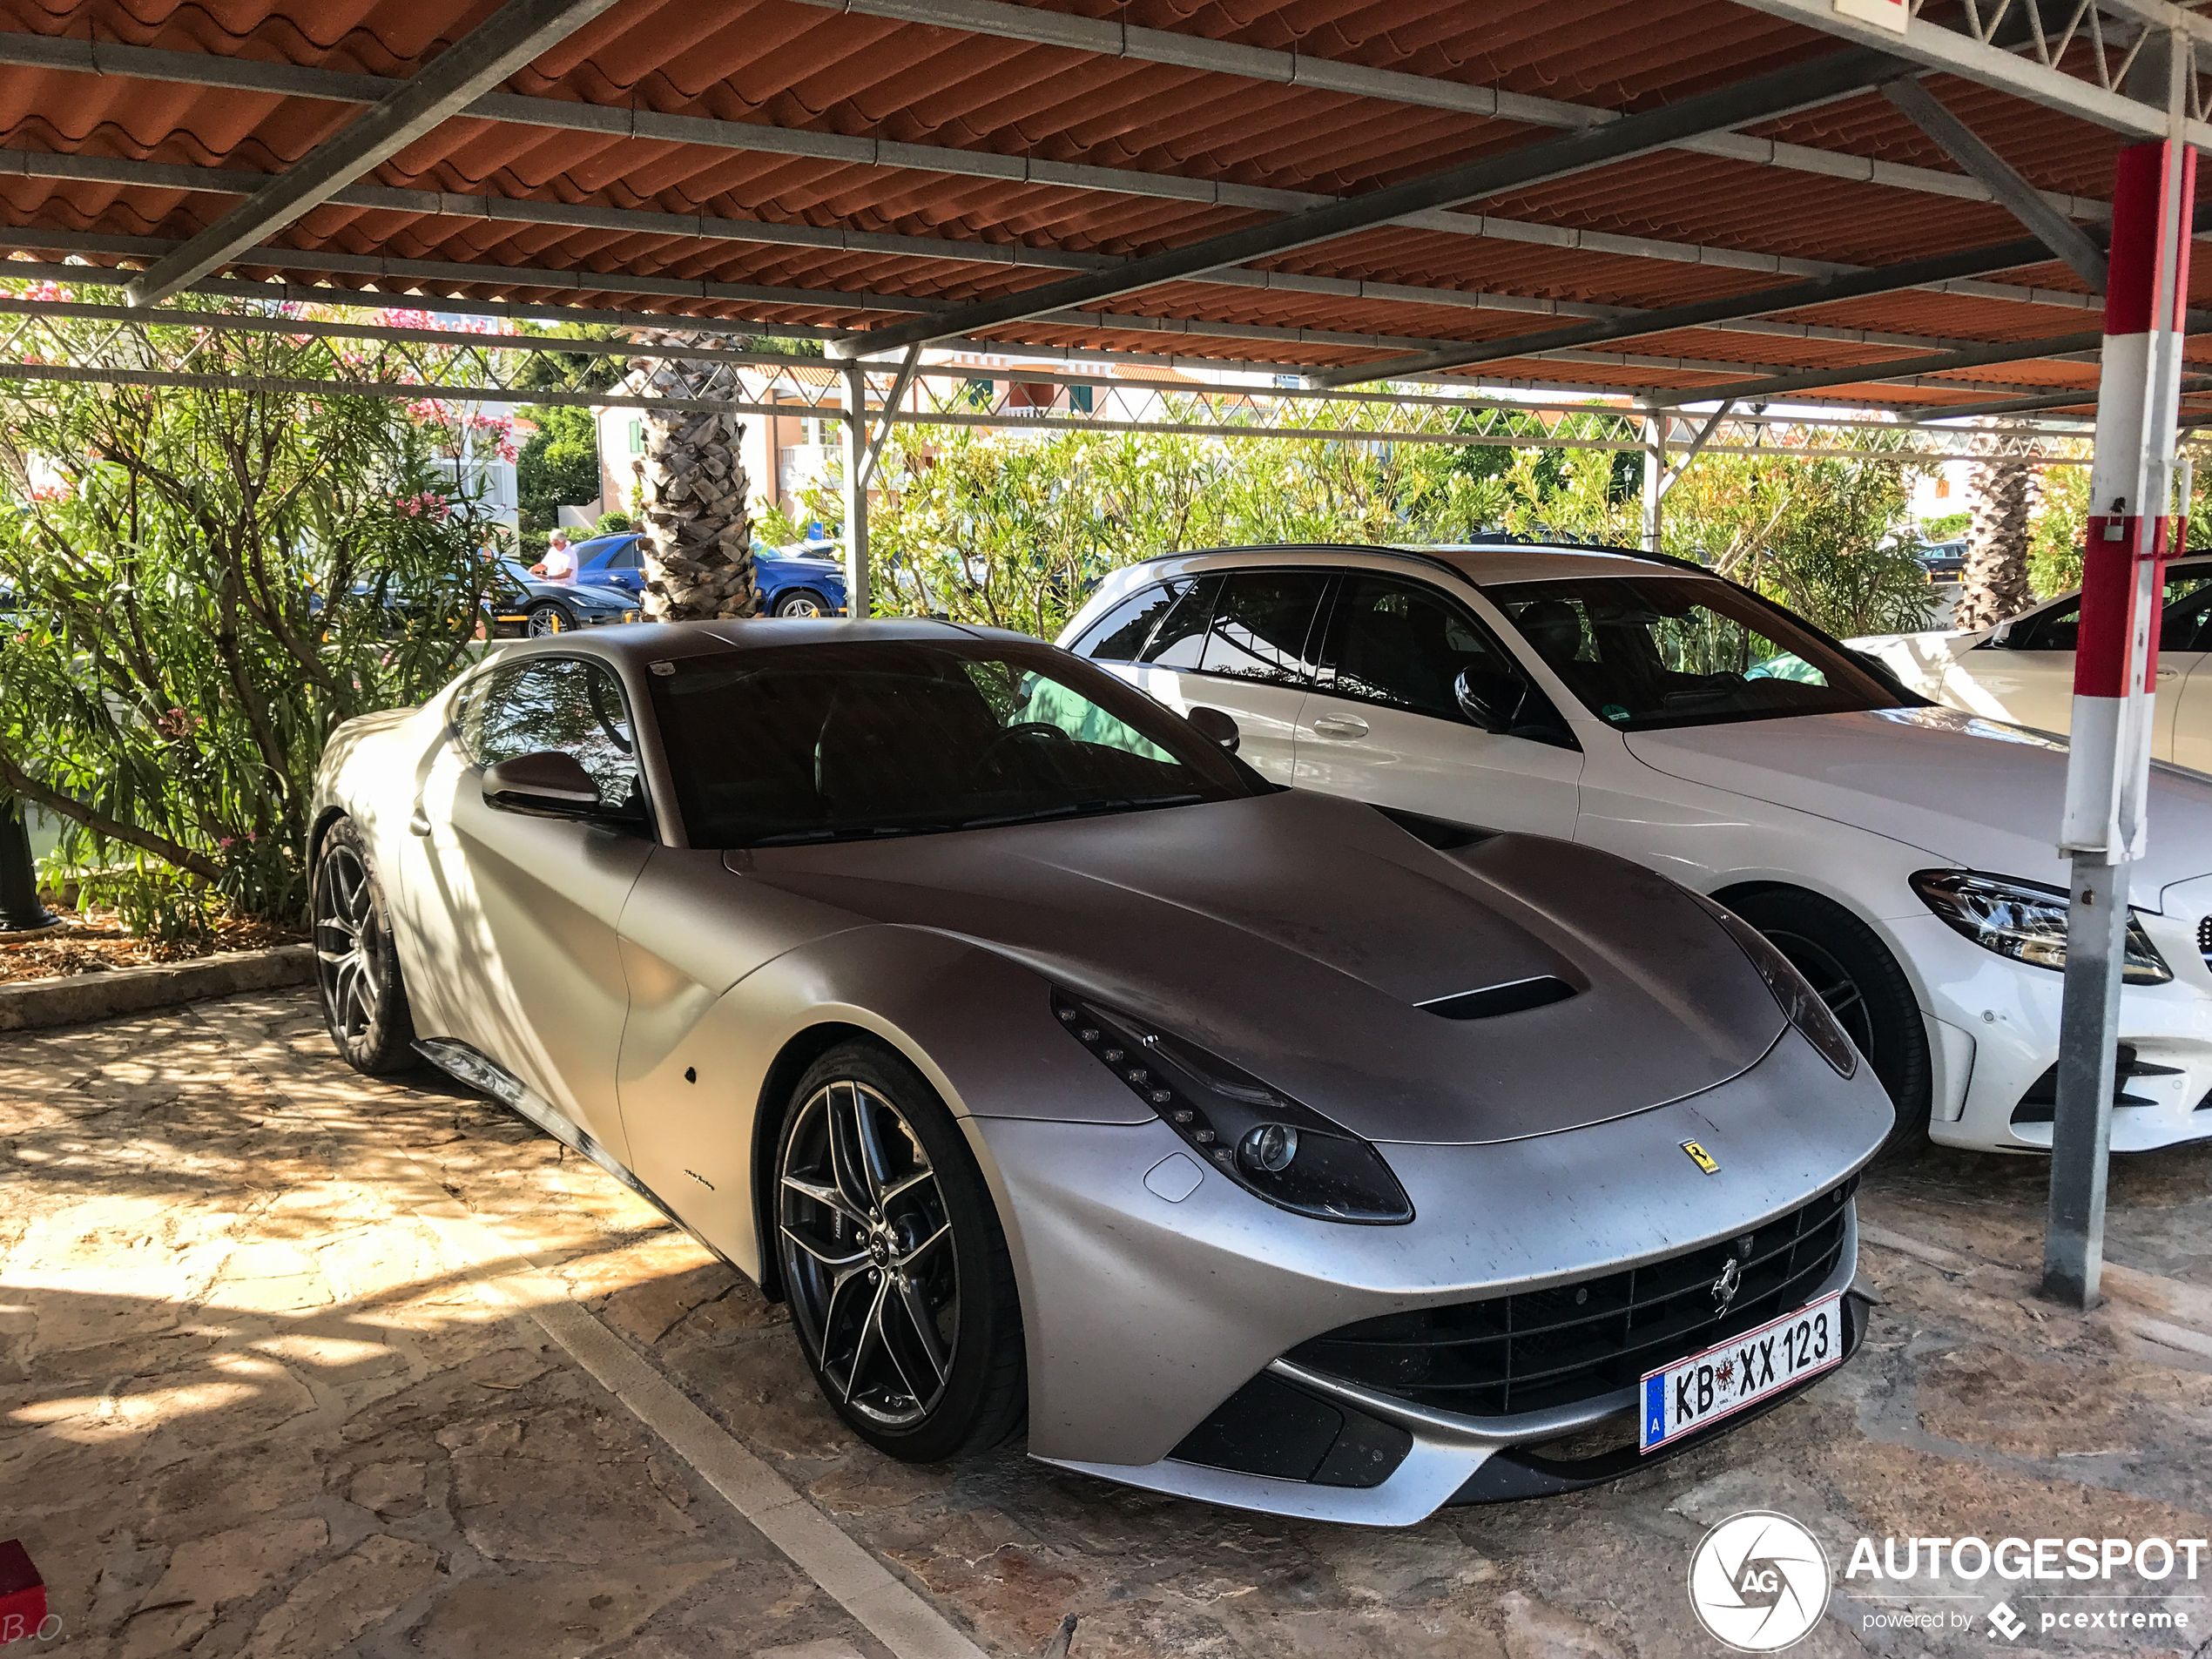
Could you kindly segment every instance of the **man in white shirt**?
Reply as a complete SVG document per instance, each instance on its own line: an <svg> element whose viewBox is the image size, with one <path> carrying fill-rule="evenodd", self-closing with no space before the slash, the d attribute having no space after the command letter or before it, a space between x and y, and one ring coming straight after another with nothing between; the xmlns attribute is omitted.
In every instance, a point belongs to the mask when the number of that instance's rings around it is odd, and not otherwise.
<svg viewBox="0 0 2212 1659"><path fill-rule="evenodd" d="M577 561L563 529L556 528L550 533L547 553L543 560L529 567L531 574L557 581L573 580L577 570Z"/></svg>

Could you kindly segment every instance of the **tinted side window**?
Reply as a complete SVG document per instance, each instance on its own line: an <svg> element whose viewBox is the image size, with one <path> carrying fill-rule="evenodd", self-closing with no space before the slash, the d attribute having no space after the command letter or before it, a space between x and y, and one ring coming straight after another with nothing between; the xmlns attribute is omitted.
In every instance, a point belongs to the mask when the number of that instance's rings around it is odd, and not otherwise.
<svg viewBox="0 0 2212 1659"><path fill-rule="evenodd" d="M462 724L462 739L473 760L487 766L526 754L554 750L572 754L597 784L603 805L619 806L633 799L638 790L633 730L623 690L613 673L601 664L571 658L543 658L495 671Z"/></svg>
<svg viewBox="0 0 2212 1659"><path fill-rule="evenodd" d="M2078 598L2016 623L2002 644L2006 649L2073 651L2077 648L2081 601Z"/></svg>
<svg viewBox="0 0 2212 1659"><path fill-rule="evenodd" d="M1313 618L1330 577L1319 571L1245 571L1230 576L1216 604L1199 666L1203 672L1278 685L1310 684L1315 671L1305 655Z"/></svg>
<svg viewBox="0 0 2212 1659"><path fill-rule="evenodd" d="M1463 671L1506 686L1526 680L1514 662L1474 617L1431 589L1387 577L1348 576L1333 610L1328 688L1333 694L1464 723L1453 687Z"/></svg>
<svg viewBox="0 0 2212 1659"><path fill-rule="evenodd" d="M1223 580L1217 574L1197 579L1182 593L1158 627L1138 660L1164 668L1190 671L1197 669L1207 631Z"/></svg>
<svg viewBox="0 0 2212 1659"><path fill-rule="evenodd" d="M1108 610L1074 642L1071 648L1076 653L1100 661L1137 662L1158 624L1191 583L1186 579L1140 589Z"/></svg>

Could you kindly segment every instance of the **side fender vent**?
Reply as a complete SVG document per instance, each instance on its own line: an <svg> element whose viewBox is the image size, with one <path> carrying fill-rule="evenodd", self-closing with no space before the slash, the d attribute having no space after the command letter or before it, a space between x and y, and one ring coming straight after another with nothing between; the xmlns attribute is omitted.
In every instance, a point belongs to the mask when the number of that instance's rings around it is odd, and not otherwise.
<svg viewBox="0 0 2212 1659"><path fill-rule="evenodd" d="M1416 1006L1441 1017L1459 1021L1480 1020L1523 1011L1557 1002L1575 995L1575 987L1555 975L1540 975L1420 1002Z"/></svg>

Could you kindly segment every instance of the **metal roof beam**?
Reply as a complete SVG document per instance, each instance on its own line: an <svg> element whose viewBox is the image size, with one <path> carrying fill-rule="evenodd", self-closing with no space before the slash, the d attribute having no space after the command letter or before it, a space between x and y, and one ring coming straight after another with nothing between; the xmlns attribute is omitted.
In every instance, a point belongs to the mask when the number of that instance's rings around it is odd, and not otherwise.
<svg viewBox="0 0 2212 1659"><path fill-rule="evenodd" d="M1675 406L1717 399L1738 401L1770 398L1822 388L1910 379L1916 381L1951 370L2027 361L2097 349L2101 344L2101 331L2085 332L2014 344L1984 346L1842 368L1789 373L1699 389L1653 393L1651 401ZM2094 388L2078 395L2094 398Z"/></svg>
<svg viewBox="0 0 2212 1659"><path fill-rule="evenodd" d="M1781 115L1876 83L1893 72L1894 60L1876 51L1831 55L1590 128L1469 162L1359 196L1136 259L1109 272L1067 279L1017 294L957 307L851 341L853 354L902 349L919 341L938 340L1277 255L1387 223L1402 214L1451 206L1595 168L1662 148L1678 138Z"/></svg>
<svg viewBox="0 0 2212 1659"><path fill-rule="evenodd" d="M1110 256L980 241L725 218L356 184L333 192L328 203L379 210L725 240L1076 270L1110 270L1122 262ZM1819 276L1865 269L1853 266L1439 211L1403 216L1395 224L1561 248L1777 274ZM0 149L0 173L226 194L247 193L272 176L239 170L38 151ZM1193 280L1217 285L1271 287L1349 297L1400 298L1411 303L1468 306L1482 309L1557 310L1568 314L1609 315L1618 309L1591 306L1576 314L1574 305L1465 291L1356 283L1284 273L1235 270L1210 272ZM2092 296L2013 285L1931 285L1976 296L2020 303L2088 306ZM926 301L910 307L920 312L936 308Z"/></svg>
<svg viewBox="0 0 2212 1659"><path fill-rule="evenodd" d="M439 125L610 7L615 0L509 0L496 13L384 96L379 102L137 278L126 291L132 305L152 305L253 246Z"/></svg>
<svg viewBox="0 0 2212 1659"><path fill-rule="evenodd" d="M1740 3L1858 45L1890 51L1928 69L1949 72L2141 140L2168 137L2168 112L2129 98L2122 90L2126 63L2114 71L2107 57L2128 56L2143 23L2181 30L2195 42L2212 37L2212 22L2163 0L2052 0L2047 16L2043 0L2016 0L1987 8L1967 7L1952 21L1933 8L1916 10L1905 30L1898 31L1844 14L1831 0L1740 0ZM2212 148L2212 125L2191 118L2182 122L2183 139L2201 149ZM2108 24L2083 27L2083 20L2102 9L2127 15L2126 41ZM2082 79L2055 66L2059 61L2074 61L2093 68L2099 79Z"/></svg>
<svg viewBox="0 0 2212 1659"><path fill-rule="evenodd" d="M2025 239L1890 266L1824 277L1739 295L1641 312L1610 320L1595 320L1348 368L1323 370L1312 376L1318 385L1339 386L1458 368L1730 320L1912 288L1932 280L2006 269L2048 258L2040 240Z"/></svg>
<svg viewBox="0 0 2212 1659"><path fill-rule="evenodd" d="M934 302L914 297L692 282L610 273L401 260L287 249L257 250L243 261L375 277L410 284L471 282L635 292L692 301L915 313L928 311ZM1470 350L1461 342L1384 334L1072 310L1024 320L1035 326L1398 351ZM722 327L826 341L846 337L848 330L779 322L737 322L672 314L563 306L534 306L433 295L430 300L439 309L476 314L601 321L623 326ZM1419 290L1267 273L1245 273L1271 287L1374 299L1398 299L1533 314L1613 319L1648 315L1626 309L1519 296ZM1712 330L1846 344L1872 344L1930 351L1962 348L1975 342L1802 323L1749 319L1711 325ZM0 229L0 245L157 257L173 242L63 231ZM347 299L354 291L332 287L202 280L194 291L245 295L269 294L313 303L387 305L418 298L406 290L370 300ZM1736 374L1764 368L1760 364L1643 357L1559 348L1534 354L1548 361ZM111 268L15 261L12 267L33 280L121 282L128 274ZM1315 374L1313 365L1261 364L1265 371ZM1185 361L1227 365L1229 359L1159 359L1145 354L1130 361ZM1062 349L993 341L1016 351ZM1545 382L1510 378L1497 383L1540 385ZM103 167L145 164L103 162Z"/></svg>
<svg viewBox="0 0 2212 1659"><path fill-rule="evenodd" d="M1275 212L1292 211L1326 199L1309 192L848 135L493 91L472 102L463 115L555 130L827 160ZM377 102L396 84L387 78L340 71L0 30L0 64L359 104ZM1997 200L1979 179L1727 132L1686 140L1675 148L1746 163L1958 199ZM1360 94L1422 107L1465 110L1470 95L1494 96L1459 83L1328 64L1293 53L1261 53L1280 73L1260 78L1313 86L1322 68L1348 71L1358 78L1383 72L1388 90ZM1618 118L1614 111L1503 93L1514 120L1572 130ZM1049 32L1071 19L1028 7L979 0L976 32L1002 36L1047 18ZM1218 49L1225 73L1253 50L1172 35L1176 63ZM2108 219L2108 202L2045 191L2041 197L2058 212L2074 219ZM1298 64L1305 79L1272 60ZM1141 39L1157 31L1125 30Z"/></svg>
<svg viewBox="0 0 2212 1659"><path fill-rule="evenodd" d="M1882 90L1893 104L1966 171L1986 185L1992 194L2079 275L2094 293L2104 292L2107 264L2103 250L2077 224L2054 207L2013 169L1917 79L1908 77L1886 84Z"/></svg>

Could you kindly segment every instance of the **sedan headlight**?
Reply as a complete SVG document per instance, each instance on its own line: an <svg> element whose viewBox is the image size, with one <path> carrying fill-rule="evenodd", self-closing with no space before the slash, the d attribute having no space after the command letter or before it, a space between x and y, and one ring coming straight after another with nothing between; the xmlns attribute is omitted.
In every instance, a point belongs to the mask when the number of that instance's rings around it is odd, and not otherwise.
<svg viewBox="0 0 2212 1659"><path fill-rule="evenodd" d="M1790 1022L1844 1078L1854 1075L1858 1058L1857 1049L1822 999L1779 948L1744 919L1716 902L1700 898L1750 959Z"/></svg>
<svg viewBox="0 0 2212 1659"><path fill-rule="evenodd" d="M1280 1208L1314 1218L1363 1224L1399 1224L1414 1218L1411 1201L1376 1149L1360 1137L1217 1056L1134 1018L1102 1010L1096 1004L1055 992L1052 1004L1058 1021L1196 1150L1204 1161L1257 1197Z"/></svg>
<svg viewBox="0 0 2212 1659"><path fill-rule="evenodd" d="M1991 952L2041 968L2062 972L2067 958L2067 894L2064 891L2024 882L1961 871L1931 869L1913 873L1910 883L1924 902L1952 928ZM2127 931L2123 981L2131 985L2170 982L2173 972L2132 913Z"/></svg>

